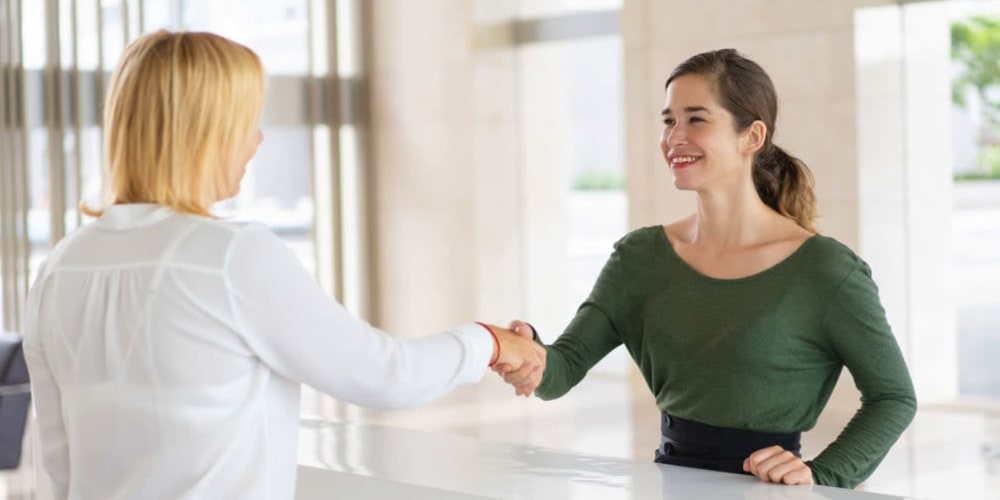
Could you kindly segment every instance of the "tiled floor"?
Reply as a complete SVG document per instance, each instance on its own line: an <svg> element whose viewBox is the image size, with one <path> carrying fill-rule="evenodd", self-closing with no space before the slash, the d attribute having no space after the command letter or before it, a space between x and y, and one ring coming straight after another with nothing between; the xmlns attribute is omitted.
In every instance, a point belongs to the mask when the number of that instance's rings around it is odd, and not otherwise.
<svg viewBox="0 0 1000 500"><path fill-rule="evenodd" d="M620 376L593 374L565 397L549 402L512 396L511 391L491 374L477 387L462 389L442 400L420 408L387 412L372 412L314 397L311 390L304 390L303 408L306 412L330 418L349 419L394 426L457 433L491 441L514 442L599 455L649 460L658 442L658 414L646 389ZM923 499L958 500L1000 500L1000 406L995 403L922 407L915 421L886 458L879 470L859 489ZM0 474L0 498L15 500L47 497L33 492L30 450L26 450L22 469ZM835 436L850 413L827 412L816 429L803 436L805 456L813 455Z"/></svg>

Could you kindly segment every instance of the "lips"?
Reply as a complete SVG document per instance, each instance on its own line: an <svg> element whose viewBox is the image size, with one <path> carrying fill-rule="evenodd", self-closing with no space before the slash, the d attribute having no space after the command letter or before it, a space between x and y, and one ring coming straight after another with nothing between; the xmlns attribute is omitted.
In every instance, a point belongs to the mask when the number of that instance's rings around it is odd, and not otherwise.
<svg viewBox="0 0 1000 500"><path fill-rule="evenodd" d="M699 156L687 155L677 155L669 158L669 162L672 169L681 169L686 168L692 165L702 158Z"/></svg>

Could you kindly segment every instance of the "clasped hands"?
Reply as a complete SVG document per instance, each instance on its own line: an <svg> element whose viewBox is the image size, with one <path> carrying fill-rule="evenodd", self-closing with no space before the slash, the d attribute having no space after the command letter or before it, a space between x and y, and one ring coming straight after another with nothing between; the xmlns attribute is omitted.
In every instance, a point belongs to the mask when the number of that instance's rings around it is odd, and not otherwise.
<svg viewBox="0 0 1000 500"><path fill-rule="evenodd" d="M500 354L492 368L506 382L515 388L515 395L530 396L541 382L546 364L546 348L533 340L533 331L529 324L516 320L511 322L508 329L493 327L500 345Z"/></svg>

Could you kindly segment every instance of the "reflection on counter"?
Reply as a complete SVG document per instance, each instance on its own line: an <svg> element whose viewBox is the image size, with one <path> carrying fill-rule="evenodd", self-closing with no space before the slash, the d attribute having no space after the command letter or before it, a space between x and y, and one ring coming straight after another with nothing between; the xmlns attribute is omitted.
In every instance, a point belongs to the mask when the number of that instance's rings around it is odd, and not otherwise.
<svg viewBox="0 0 1000 500"><path fill-rule="evenodd" d="M891 500L899 497L820 486L788 486L767 484L748 476L612 458L510 443L491 442L465 436L373 425L319 420L303 420L300 432L298 500L330 498L349 491L352 499L402 498L413 499L591 499L610 500L623 499L786 500Z"/></svg>

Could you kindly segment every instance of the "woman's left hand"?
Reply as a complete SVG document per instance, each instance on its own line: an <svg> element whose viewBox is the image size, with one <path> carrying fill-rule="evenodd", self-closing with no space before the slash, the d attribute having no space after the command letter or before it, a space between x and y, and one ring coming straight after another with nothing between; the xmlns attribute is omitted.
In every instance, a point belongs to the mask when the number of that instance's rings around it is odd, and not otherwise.
<svg viewBox="0 0 1000 500"><path fill-rule="evenodd" d="M801 458L779 446L772 446L755 451L744 461L743 470L750 473L764 481L792 485L809 485L814 484L812 471Z"/></svg>

